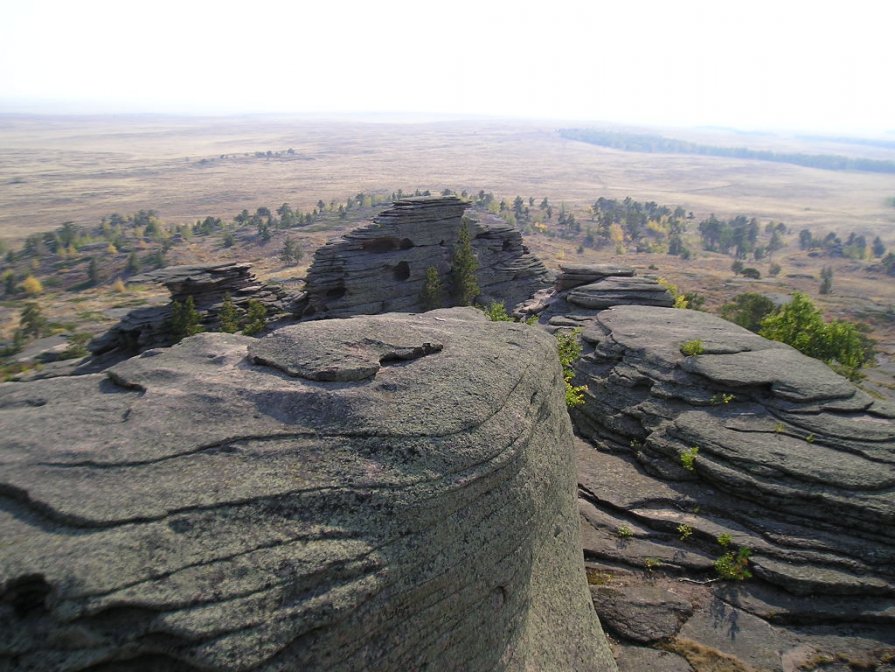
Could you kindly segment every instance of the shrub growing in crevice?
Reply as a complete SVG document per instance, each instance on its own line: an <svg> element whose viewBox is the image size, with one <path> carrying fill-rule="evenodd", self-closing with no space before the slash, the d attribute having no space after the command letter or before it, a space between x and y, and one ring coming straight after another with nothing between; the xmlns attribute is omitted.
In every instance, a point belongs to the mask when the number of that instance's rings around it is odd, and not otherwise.
<svg viewBox="0 0 895 672"><path fill-rule="evenodd" d="M584 393L587 389L587 385L576 386L572 384L575 375L574 364L581 356L582 348L580 341L581 328L577 328L566 332L557 332L555 335L558 342L558 351L565 384L565 394L566 404L570 409L584 404Z"/></svg>

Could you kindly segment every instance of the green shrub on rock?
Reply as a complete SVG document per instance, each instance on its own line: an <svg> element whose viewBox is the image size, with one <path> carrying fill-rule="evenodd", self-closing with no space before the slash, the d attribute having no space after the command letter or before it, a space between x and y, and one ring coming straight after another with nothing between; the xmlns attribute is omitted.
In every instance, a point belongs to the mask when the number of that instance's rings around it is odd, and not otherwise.
<svg viewBox="0 0 895 672"><path fill-rule="evenodd" d="M264 305L260 302L256 300L249 300L246 318L242 333L248 336L253 336L262 332L266 327L266 323L267 311Z"/></svg>
<svg viewBox="0 0 895 672"><path fill-rule="evenodd" d="M584 404L584 393L587 389L587 385L577 386L571 385L575 375L573 365L580 358L582 351L580 339L581 328L566 332L559 332L555 333L558 343L558 350L566 391L566 404L570 409Z"/></svg>

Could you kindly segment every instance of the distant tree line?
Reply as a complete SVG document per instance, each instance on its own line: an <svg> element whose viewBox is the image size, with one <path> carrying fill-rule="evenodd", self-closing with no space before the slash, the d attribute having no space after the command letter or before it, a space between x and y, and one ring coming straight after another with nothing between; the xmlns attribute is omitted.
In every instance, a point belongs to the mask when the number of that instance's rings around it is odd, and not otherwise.
<svg viewBox="0 0 895 672"><path fill-rule="evenodd" d="M638 134L592 129L570 129L559 129L559 134L564 138L625 151L714 156L779 162L820 169L841 171L852 170L885 173L895 173L895 162L891 161L833 155L814 155L798 153L751 149L743 147L728 147L707 145L650 134Z"/></svg>
<svg viewBox="0 0 895 672"><path fill-rule="evenodd" d="M175 246L196 237L219 237L224 248L232 247L238 240L263 245L270 241L274 232L347 219L352 209L371 208L389 200L385 195L359 193L342 201L331 200L328 204L320 199L312 210L302 212L285 203L273 210L263 205L251 212L246 208L228 220L214 216L207 216L192 223L173 224L164 222L156 210L144 209L125 215L114 213L102 217L97 225L87 226L68 221L52 231L28 235L19 251L9 248L0 240L0 276L3 280L4 295L11 298L20 295L34 296L44 292L44 287L59 286L58 272L79 268L83 270L84 281L70 288L76 290L96 285L105 280L139 273L148 269L162 268L168 264L168 253ZM287 237L279 256L284 263L296 264L304 257L297 240Z"/></svg>

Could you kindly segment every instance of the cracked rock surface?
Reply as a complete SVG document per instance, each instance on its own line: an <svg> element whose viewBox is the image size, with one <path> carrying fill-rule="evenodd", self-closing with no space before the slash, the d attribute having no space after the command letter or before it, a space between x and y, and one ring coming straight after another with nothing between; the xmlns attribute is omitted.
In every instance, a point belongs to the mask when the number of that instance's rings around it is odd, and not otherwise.
<svg viewBox="0 0 895 672"><path fill-rule="evenodd" d="M202 333L166 350L151 350L99 374L0 385L0 540L0 669L19 670L616 670L584 581L575 497L571 430L553 338L525 325L489 322L472 309L450 309L419 315L390 315L298 324L259 340L236 335Z"/></svg>
<svg viewBox="0 0 895 672"><path fill-rule="evenodd" d="M620 306L578 318L584 347L574 384L588 386L585 405L572 412L577 431L592 443L578 442L579 498L585 556L593 572L605 572L606 587L593 592L597 605L606 604L607 625L620 639L619 668L632 658L668 662L651 670L680 669L679 658L645 653L629 645L656 641L663 621L671 624L658 647L685 657L696 671L710 658L732 670L874 670L892 672L895 648L895 408L866 394L822 363L704 312L644 306ZM726 554L736 557L742 548L749 550L747 581L719 580L714 563ZM703 354L684 356L681 345L700 340ZM690 602L692 613L684 620L681 598ZM650 608L656 616L648 628L641 622Z"/></svg>

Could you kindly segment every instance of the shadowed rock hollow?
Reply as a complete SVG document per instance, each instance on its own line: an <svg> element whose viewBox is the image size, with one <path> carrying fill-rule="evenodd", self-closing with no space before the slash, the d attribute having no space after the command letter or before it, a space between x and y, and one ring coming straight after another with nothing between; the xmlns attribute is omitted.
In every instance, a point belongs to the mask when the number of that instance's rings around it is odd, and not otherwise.
<svg viewBox="0 0 895 672"><path fill-rule="evenodd" d="M428 267L436 267L443 285L446 305L450 305L450 270L463 216L469 204L456 197L419 197L395 201L392 207L375 217L372 224L352 231L318 249L307 277L307 307L303 313L314 318L415 311L421 309L420 298ZM478 263L477 279L481 292L477 302L503 301L510 307L550 284L550 274L540 261L528 252L518 231L499 219L486 217L487 221L469 220L470 237Z"/></svg>
<svg viewBox="0 0 895 672"><path fill-rule="evenodd" d="M19 670L501 670L615 670L584 582L576 511L571 432L553 338L525 325L489 322L470 309L309 322L285 328L261 340L234 335L203 333L167 350L152 350L100 374L0 385L3 472L0 487L0 668Z"/></svg>

